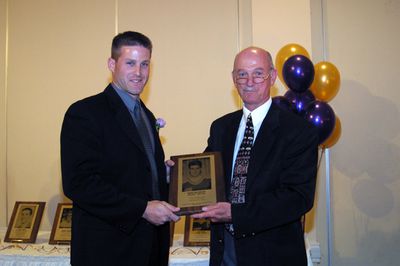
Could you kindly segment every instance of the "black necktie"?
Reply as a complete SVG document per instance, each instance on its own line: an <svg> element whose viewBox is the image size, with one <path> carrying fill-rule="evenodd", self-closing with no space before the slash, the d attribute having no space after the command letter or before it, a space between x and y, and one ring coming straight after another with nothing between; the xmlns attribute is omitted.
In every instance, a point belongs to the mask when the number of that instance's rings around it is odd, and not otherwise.
<svg viewBox="0 0 400 266"><path fill-rule="evenodd" d="M251 114L249 114L247 118L245 131L244 136L239 149L237 155L235 162L233 171L233 175L231 183L230 194L230 202L233 204L245 203L245 192L247 177L248 167L250 159L251 149L253 145L254 137L254 129L252 121ZM225 224L230 233L234 234L234 229L232 224Z"/></svg>
<svg viewBox="0 0 400 266"><path fill-rule="evenodd" d="M158 182L158 177L154 154L154 140L151 132L146 123L145 119L147 119L143 111L142 110L141 105L139 100L137 100L134 107L133 114L134 118L134 122L137 128L145 150L148 159L150 163L151 170L152 176L152 191L154 199L160 199L160 196Z"/></svg>

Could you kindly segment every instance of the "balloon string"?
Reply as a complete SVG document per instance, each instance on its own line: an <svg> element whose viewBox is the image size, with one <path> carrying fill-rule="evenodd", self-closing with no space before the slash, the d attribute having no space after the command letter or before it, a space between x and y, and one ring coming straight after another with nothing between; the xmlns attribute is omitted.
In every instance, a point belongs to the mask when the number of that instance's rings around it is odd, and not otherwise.
<svg viewBox="0 0 400 266"><path fill-rule="evenodd" d="M327 59L326 39L326 31L325 26L326 28L325 11L325 5L326 5L324 0L321 0L321 22L322 36L323 60L326 61Z"/></svg>
<svg viewBox="0 0 400 266"><path fill-rule="evenodd" d="M317 173L319 170L320 165L322 158L322 157L325 152L325 148L322 148L321 151L320 158L319 156L317 167Z"/></svg>

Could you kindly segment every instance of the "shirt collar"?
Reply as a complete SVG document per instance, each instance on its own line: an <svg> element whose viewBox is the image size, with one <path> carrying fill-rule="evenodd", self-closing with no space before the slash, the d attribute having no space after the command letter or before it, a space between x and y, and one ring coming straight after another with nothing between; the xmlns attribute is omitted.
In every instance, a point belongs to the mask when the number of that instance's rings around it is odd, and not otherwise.
<svg viewBox="0 0 400 266"><path fill-rule="evenodd" d="M111 84L113 88L117 93L120 97L130 112L133 112L134 108L137 103L137 101L130 96L126 91L118 87L116 84L112 83ZM138 100L139 102L139 99Z"/></svg>
<svg viewBox="0 0 400 266"><path fill-rule="evenodd" d="M266 102L252 111L248 110L244 105L243 108L244 120L246 121L249 114L251 113L252 117L253 124L256 125L260 125L264 119L268 112L272 103L272 101L271 96Z"/></svg>

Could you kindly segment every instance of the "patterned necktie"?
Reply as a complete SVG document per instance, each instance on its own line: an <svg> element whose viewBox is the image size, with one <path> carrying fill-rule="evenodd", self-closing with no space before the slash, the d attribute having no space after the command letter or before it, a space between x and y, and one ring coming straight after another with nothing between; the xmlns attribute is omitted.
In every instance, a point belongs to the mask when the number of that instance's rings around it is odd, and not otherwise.
<svg viewBox="0 0 400 266"><path fill-rule="evenodd" d="M150 163L151 170L152 176L152 191L154 199L160 199L160 195L158 183L158 177L154 154L154 140L152 136L151 132L146 123L145 119L146 119L145 115L142 110L140 102L137 100L133 110L134 122L137 128L145 150L148 159Z"/></svg>
<svg viewBox="0 0 400 266"><path fill-rule="evenodd" d="M245 131L244 136L239 149L235 162L233 171L233 175L231 183L230 194L230 202L233 204L245 203L245 192L247 176L249 162L250 160L251 149L253 145L254 137L254 129L251 114L249 114L247 118ZM226 227L231 234L234 234L234 229L232 224L226 224Z"/></svg>

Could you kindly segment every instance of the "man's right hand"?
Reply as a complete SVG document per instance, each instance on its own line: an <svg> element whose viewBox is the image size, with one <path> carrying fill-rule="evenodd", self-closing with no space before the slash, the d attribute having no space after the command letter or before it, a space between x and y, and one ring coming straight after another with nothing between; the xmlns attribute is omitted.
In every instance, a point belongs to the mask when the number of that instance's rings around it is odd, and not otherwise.
<svg viewBox="0 0 400 266"><path fill-rule="evenodd" d="M145 219L149 222L155 225L161 225L167 222L174 221L172 222L176 222L181 219L180 218L180 217L173 213L180 210L180 208L174 206L164 201L153 200L148 202L143 217Z"/></svg>

